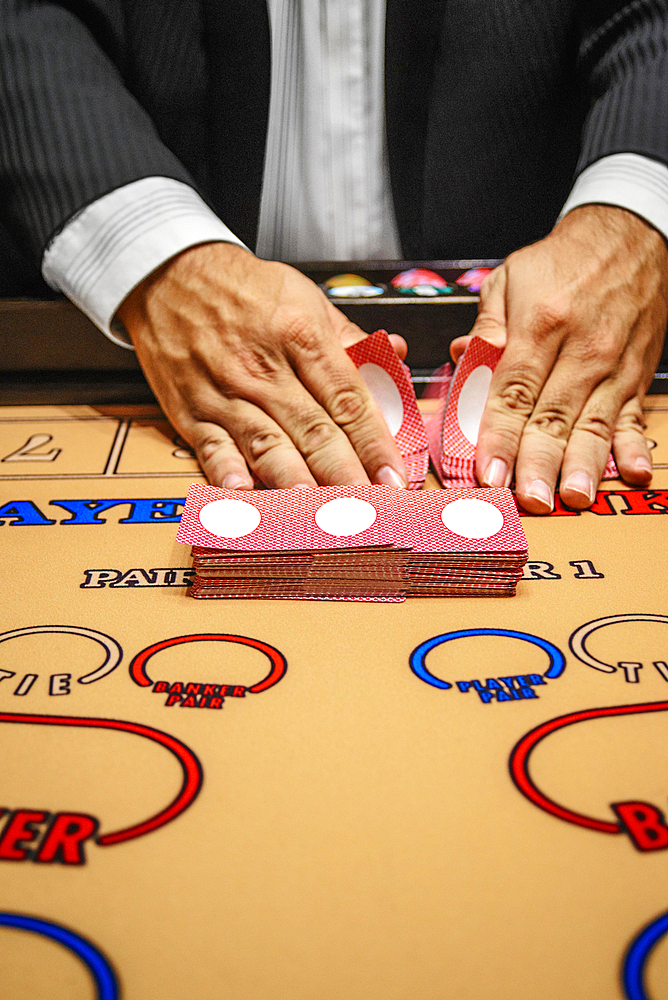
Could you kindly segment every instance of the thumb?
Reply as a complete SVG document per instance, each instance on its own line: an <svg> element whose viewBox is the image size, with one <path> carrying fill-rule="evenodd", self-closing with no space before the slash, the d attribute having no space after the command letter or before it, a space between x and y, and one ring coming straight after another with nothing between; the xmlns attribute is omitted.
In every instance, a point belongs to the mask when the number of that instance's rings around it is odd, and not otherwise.
<svg viewBox="0 0 668 1000"><path fill-rule="evenodd" d="M450 352L452 360L457 363L473 336L477 336L501 348L505 348L507 335L506 298L506 268L502 265L490 273L481 287L478 314L470 334L454 339L450 345Z"/></svg>
<svg viewBox="0 0 668 1000"><path fill-rule="evenodd" d="M353 323L338 309L332 306L331 319L343 347L347 348L365 339L369 335ZM388 334L391 344L400 360L404 361L408 352L408 345L402 336L394 334Z"/></svg>
<svg viewBox="0 0 668 1000"><path fill-rule="evenodd" d="M333 330L339 341L344 349L350 347L356 343L365 339L369 335L347 318L347 316L338 308L327 302L329 317Z"/></svg>

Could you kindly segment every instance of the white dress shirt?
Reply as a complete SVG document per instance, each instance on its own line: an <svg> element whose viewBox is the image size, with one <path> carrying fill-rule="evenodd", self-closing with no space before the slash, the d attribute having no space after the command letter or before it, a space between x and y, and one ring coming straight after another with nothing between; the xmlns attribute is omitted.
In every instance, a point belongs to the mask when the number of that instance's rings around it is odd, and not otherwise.
<svg viewBox="0 0 668 1000"><path fill-rule="evenodd" d="M401 251L392 202L385 141L384 76L385 0L269 0L272 44L272 78L266 155L256 253L264 258L288 261L311 260L400 259ZM113 321L117 309L130 291L159 265L189 247L206 242L221 241L244 245L189 186L173 179L150 176L121 187L86 207L69 221L44 252L42 271L47 284L68 296L112 341L130 347L123 325ZM602 203L631 209L668 237L668 167L633 153L607 156L587 168L577 179L561 215L583 204Z"/></svg>

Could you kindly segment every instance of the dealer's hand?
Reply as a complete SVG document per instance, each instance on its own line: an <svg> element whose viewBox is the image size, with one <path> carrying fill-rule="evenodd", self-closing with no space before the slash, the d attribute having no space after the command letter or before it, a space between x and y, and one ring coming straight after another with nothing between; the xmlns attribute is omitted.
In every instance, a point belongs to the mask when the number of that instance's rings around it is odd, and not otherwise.
<svg viewBox="0 0 668 1000"><path fill-rule="evenodd" d="M513 254L487 278L482 288L479 315L472 332L506 349L494 373L478 439L476 465L479 481L486 486L508 486L515 474L517 497L525 509L538 514L550 512L560 472L560 498L570 506L581 510L592 504L611 446L621 475L630 484L646 486L652 475L651 456L643 433L642 400L654 373L666 329L668 293L668 250L661 234L625 209L587 204L568 213L546 238ZM453 341L452 356L457 361L470 338Z"/></svg>
<svg viewBox="0 0 668 1000"><path fill-rule="evenodd" d="M404 464L384 420L344 348L367 336L328 301L314 283L288 265L260 260L238 246L216 243L194 247L173 258L143 281L126 299L117 313L131 338L145 374L171 424L195 451L201 467L212 484L233 488L251 488L250 468L267 486L287 488L300 485L373 483L406 486ZM405 342L394 337L397 352L405 356Z"/></svg>

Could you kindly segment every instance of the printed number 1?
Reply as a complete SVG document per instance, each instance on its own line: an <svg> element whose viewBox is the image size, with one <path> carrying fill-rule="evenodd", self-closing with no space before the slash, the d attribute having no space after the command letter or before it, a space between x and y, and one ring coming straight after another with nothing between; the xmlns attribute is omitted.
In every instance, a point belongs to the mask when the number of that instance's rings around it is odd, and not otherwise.
<svg viewBox="0 0 668 1000"><path fill-rule="evenodd" d="M37 453L37 449L49 444L53 440L52 435L44 433L31 435L25 443L15 451L2 458L1 462L29 461L54 461L61 452L61 448L54 448L45 453Z"/></svg>

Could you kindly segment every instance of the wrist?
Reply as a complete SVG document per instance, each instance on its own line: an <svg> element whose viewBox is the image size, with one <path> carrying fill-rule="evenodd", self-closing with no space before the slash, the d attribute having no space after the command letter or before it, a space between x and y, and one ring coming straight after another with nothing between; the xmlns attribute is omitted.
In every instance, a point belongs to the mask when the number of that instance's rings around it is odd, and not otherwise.
<svg viewBox="0 0 668 1000"><path fill-rule="evenodd" d="M240 260L253 256L249 250L236 244L221 242L208 242L186 248L162 263L145 277L131 290L117 309L115 321L119 321L128 332L135 323L145 315L147 300L157 289L171 288L174 293L185 286L192 288L206 280L205 273L211 266L220 273L237 265Z"/></svg>

